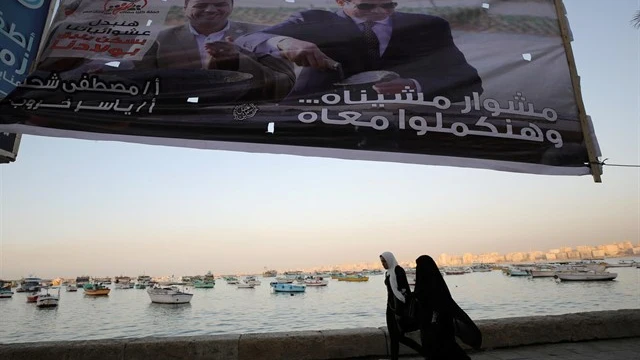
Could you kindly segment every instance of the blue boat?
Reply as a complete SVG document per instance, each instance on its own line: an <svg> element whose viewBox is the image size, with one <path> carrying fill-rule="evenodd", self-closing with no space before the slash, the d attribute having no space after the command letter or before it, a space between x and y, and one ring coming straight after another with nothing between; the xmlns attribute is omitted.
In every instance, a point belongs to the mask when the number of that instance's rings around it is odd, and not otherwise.
<svg viewBox="0 0 640 360"><path fill-rule="evenodd" d="M294 293L305 292L306 288L306 286L305 285L301 285L285 283L273 283L271 284L275 292L287 292Z"/></svg>

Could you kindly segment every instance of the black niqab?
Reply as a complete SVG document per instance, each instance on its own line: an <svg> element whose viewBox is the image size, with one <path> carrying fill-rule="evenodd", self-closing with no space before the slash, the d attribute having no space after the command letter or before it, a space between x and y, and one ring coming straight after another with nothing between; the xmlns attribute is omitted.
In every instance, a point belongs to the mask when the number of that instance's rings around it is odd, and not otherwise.
<svg viewBox="0 0 640 360"><path fill-rule="evenodd" d="M416 261L416 280L414 294L420 303L422 312L422 320L430 323L433 310L446 318L450 316L453 318L455 336L468 345L475 349L480 349L482 341L482 336L480 331L472 320L458 305L453 299L447 286L434 260L429 255L422 255Z"/></svg>

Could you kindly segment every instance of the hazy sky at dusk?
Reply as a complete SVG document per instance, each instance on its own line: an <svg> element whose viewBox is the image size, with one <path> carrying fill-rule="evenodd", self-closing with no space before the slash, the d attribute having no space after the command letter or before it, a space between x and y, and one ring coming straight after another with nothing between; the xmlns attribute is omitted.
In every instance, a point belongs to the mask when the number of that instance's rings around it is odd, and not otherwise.
<svg viewBox="0 0 640 360"><path fill-rule="evenodd" d="M561 246L592 245L628 240L637 243L640 236L640 169L606 167L602 184L595 184L590 176L576 177L526 175L485 170L189 149L120 143L23 136L17 162L0 167L0 278L18 278L32 274L44 277L88 275L155 275L251 272L261 272L265 266L281 270L334 264L376 261L380 252L392 250L400 261L415 259L419 254L502 252L540 250ZM619 0L609 3L593 0L565 0L574 39L573 46L587 112L592 116L603 155L610 163L640 164L640 31L631 27L630 20L640 5L638 0Z"/></svg>

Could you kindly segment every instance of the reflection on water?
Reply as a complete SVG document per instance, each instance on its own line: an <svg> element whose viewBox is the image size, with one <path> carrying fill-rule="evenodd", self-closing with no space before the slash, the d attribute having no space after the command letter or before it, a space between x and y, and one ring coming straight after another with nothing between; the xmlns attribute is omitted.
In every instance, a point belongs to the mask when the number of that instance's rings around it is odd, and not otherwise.
<svg viewBox="0 0 640 360"><path fill-rule="evenodd" d="M85 296L82 291L60 293L61 300L58 308L38 309L34 304L26 303L26 293L17 293L10 299L0 299L0 312L3 324L12 324L0 327L0 343L161 336L176 336L333 329L383 326L386 297L383 276L371 276L369 282L359 283L331 281L327 287L308 287L305 293L274 293L268 284L270 279L261 279L263 284L253 289L239 289L218 279L214 289L193 289L194 296L190 304L152 304L145 290L133 289L113 289L108 296L99 297ZM444 277L454 298L474 319L482 319L571 313L589 311L640 308L640 268L617 268L609 270L618 273L617 280L601 282L559 282L551 278L509 277L498 271Z"/></svg>

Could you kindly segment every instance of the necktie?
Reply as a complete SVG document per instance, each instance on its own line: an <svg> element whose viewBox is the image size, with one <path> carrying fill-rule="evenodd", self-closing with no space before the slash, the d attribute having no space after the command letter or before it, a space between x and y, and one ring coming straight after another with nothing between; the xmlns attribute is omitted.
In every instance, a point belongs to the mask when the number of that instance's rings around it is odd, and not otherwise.
<svg viewBox="0 0 640 360"><path fill-rule="evenodd" d="M379 40L373 30L373 25L376 23L372 21L366 21L364 24L364 34L365 42L367 49L367 55L371 68L375 68L380 60Z"/></svg>

